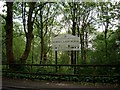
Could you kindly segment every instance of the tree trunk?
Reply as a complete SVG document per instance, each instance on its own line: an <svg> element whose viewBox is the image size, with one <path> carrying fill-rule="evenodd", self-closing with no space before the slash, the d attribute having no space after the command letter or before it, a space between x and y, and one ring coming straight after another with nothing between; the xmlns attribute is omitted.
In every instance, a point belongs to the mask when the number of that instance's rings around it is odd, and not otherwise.
<svg viewBox="0 0 120 90"><path fill-rule="evenodd" d="M71 9L72 21L73 24L72 25L72 35L74 35L75 37L76 31L76 6L75 2L73 2L73 6L71 6L72 11ZM71 64L76 64L76 51L71 51ZM74 74L76 74L76 67L74 65L73 69L74 67Z"/></svg>
<svg viewBox="0 0 120 90"><path fill-rule="evenodd" d="M109 23L109 19L106 19L106 22L105 31L104 35L105 33L105 52L106 60L108 55L106 54L108 54L107 45L108 44L107 41L107 35Z"/></svg>
<svg viewBox="0 0 120 90"><path fill-rule="evenodd" d="M44 51L43 53L44 47L44 43L43 30L43 22L42 18L44 17L42 17L43 13L41 9L40 11L40 20L41 30L40 34L41 36L41 53L40 60L40 64L42 64L43 58L43 57Z"/></svg>
<svg viewBox="0 0 120 90"><path fill-rule="evenodd" d="M14 59L13 50L13 7L12 9L13 5L13 2L9 2L5 3L7 4L7 17L5 18L6 22L5 28L6 34L6 52L8 64L14 63ZM11 66L10 65L10 67L11 67Z"/></svg>
<svg viewBox="0 0 120 90"><path fill-rule="evenodd" d="M85 48L84 43L84 26L82 26L80 37L81 47L81 59L84 64L86 62L84 56L85 55L84 48Z"/></svg>
<svg viewBox="0 0 120 90"><path fill-rule="evenodd" d="M21 63L26 63L26 58L27 60L31 47L31 45L33 37L34 37L32 33L33 31L33 23L32 16L33 12L36 2L30 2L30 6L28 15L27 26L28 32L26 34L26 43L25 50L23 54L20 59L21 61Z"/></svg>
<svg viewBox="0 0 120 90"><path fill-rule="evenodd" d="M75 3L73 1L72 13L71 11L72 17L72 23L73 21L72 30L72 35L74 35L75 37L76 31L76 23L75 19L76 15L75 17L76 13L75 15L76 11ZM71 51L71 64L76 64L76 51Z"/></svg>

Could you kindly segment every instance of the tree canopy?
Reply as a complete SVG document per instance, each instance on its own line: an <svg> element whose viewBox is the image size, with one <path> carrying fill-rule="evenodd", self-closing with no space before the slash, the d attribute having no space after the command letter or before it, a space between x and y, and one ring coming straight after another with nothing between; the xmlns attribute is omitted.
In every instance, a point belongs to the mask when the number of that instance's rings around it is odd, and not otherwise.
<svg viewBox="0 0 120 90"><path fill-rule="evenodd" d="M41 2L37 1L39 2L6 2L4 7L7 7L7 10L4 10L5 14L1 13L0 16L2 30L2 58L3 56L2 62L5 63L21 63L44 64L54 64L54 52L52 49L51 42L52 38L57 36L61 34L71 34L79 37L80 41L80 51L76 52L58 52L58 57L59 61L58 62L62 64L66 63L67 64L73 64L71 63L78 64L112 64L112 63L116 64L120 63L120 44L117 44L116 41L120 41L120 29L119 22L120 3L118 2ZM77 58L77 61L74 62L74 58Z"/></svg>

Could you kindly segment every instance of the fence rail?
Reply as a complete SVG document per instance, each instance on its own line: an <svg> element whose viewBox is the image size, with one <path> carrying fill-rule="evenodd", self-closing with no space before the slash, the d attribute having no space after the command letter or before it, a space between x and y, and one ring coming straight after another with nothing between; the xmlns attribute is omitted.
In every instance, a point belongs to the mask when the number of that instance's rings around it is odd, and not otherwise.
<svg viewBox="0 0 120 90"><path fill-rule="evenodd" d="M116 65L112 64L70 64L72 65L66 64L56 64L58 65L54 64L1 64L4 65L14 65L18 66L16 65L29 66L74 66L87 67L120 67L120 64L114 64Z"/></svg>
<svg viewBox="0 0 120 90"><path fill-rule="evenodd" d="M66 74L62 74L55 72L57 73L46 73L34 72L30 72L16 71L11 71L8 69L5 69L1 71L6 73L6 74L10 73L23 74L31 75L40 76L55 76L60 77L64 76L71 77L91 77L94 84L96 82L96 78L106 78L104 77L112 78L110 77L118 79L116 81L116 83L120 84L120 73L118 72L115 76L114 74L104 75L105 74L101 75L97 75L96 72L96 68L103 68L101 67L109 68L109 66L111 70L111 68L116 69L116 68L120 70L120 65L109 65L111 64L103 65L104 64L98 65L93 64L95 65L86 65L88 64L80 65L73 65L75 64L71 65L66 65L56 64L58 65L54 64L2 64L7 66L5 67L7 68L8 65L21 66L30 66L31 68L35 66L36 67L41 67L41 66L45 67L50 66L51 67L55 67L57 71L59 67L70 67L77 68L75 67L84 68L89 68L90 67L91 68L92 66L93 73L91 75L87 74L89 75L85 75L81 73L77 74L78 73Z"/></svg>

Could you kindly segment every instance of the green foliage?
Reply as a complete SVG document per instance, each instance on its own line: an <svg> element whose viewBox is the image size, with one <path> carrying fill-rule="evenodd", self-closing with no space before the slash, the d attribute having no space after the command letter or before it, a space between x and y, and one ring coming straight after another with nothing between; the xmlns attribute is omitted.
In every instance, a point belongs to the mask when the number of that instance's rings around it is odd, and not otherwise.
<svg viewBox="0 0 120 90"><path fill-rule="evenodd" d="M59 56L60 55L59 61L58 59L58 64L70 64L70 52L60 52Z"/></svg>
<svg viewBox="0 0 120 90"><path fill-rule="evenodd" d="M104 41L103 32L99 33L98 34L95 40L94 39L94 44L93 45L95 50L92 52L91 53L91 64L93 62L95 64L118 64L119 62L119 58L118 60L119 56L118 51L117 50L119 49L119 45L118 47L116 43L117 36L118 38L117 34L117 30L115 31L110 30L108 33L108 47L107 48L108 52L107 52L109 56L108 56L106 60L105 55L105 45Z"/></svg>
<svg viewBox="0 0 120 90"><path fill-rule="evenodd" d="M61 33L67 33L71 34L72 32L72 27L73 23L72 20L75 19L75 28L76 36L80 36L80 45L84 45L83 46L77 54L77 64L120 64L120 45L116 45L116 40L120 40L120 30L119 26L116 22L118 21L119 15L119 3L103 2L93 3L95 2L76 2L78 3L72 2L66 2L50 3L46 2L46 4L43 2L38 2L33 13L33 18L36 13L36 17L34 18L33 33L34 37L32 43L29 55L26 62L28 64L40 64L40 58L42 53L44 57L42 64L55 64L55 55L53 50L52 49L51 41L54 37L59 35ZM55 66L52 67L48 66L41 66L39 67L35 66L29 67L31 66L15 66L15 70L18 71L29 72L38 73L38 75L22 74L14 74L10 73L6 75L4 72L3 75L11 77L22 78L33 78L45 80L45 79L50 80L65 80L69 81L70 80L75 81L92 82L93 78L94 77L86 77L70 76L72 77L67 76L63 76L59 77L55 76L42 76L39 74L44 74L48 73L53 74L74 74L74 68L72 67L57 67L58 71L58 72L54 71L56 70ZM16 18L12 21L14 22L13 27L13 46L15 61L16 63L20 63L20 58L25 48L26 38L25 33L23 29L23 24L21 15L22 11L21 7L22 3L16 2L13 6L14 18ZM97 68L82 68L76 67L77 74L86 75L120 75L119 70L120 72L119 68L107 68L103 67ZM5 21L3 18L0 18L1 22L0 24L2 31L2 59L3 63L7 63L6 54L6 36L4 27ZM71 64L71 54L70 52L66 52L58 51L58 64ZM98 82L117 82L116 78L113 77L109 78L105 78L97 77L96 80ZM107 34L106 42L107 40L107 49L105 46L105 29L106 23L110 23L108 24L106 36ZM28 8L29 4L27 2L26 4L26 17L28 14ZM86 56L86 61L82 61L82 55ZM4 66L3 65L3 69L9 69ZM108 56L106 58L106 48L107 50L107 54ZM75 14L73 14L74 8L75 10ZM45 40L41 44L42 39ZM80 52L82 48L84 52ZM101 29L103 31L98 31L98 29L100 30ZM43 52L41 52L41 49L43 49ZM26 29L28 28L26 24ZM43 12L42 14L39 12ZM41 31L43 31L42 35ZM45 5L42 7L40 6ZM39 21L42 20L42 22Z"/></svg>

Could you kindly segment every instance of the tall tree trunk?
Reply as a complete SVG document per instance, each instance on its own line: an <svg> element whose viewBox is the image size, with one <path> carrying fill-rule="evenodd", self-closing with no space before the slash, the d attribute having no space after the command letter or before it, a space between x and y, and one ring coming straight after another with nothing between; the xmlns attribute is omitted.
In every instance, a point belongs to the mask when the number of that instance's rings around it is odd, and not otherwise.
<svg viewBox="0 0 120 90"><path fill-rule="evenodd" d="M105 45L105 59L109 58L106 56L108 56L107 53L108 55L107 44L108 44L107 40L107 36L109 24L110 22L109 23L109 18L108 17L104 18L104 17L101 19L105 19L105 23L104 21L103 24L105 27L104 36L105 34L105 41L104 39ZM106 6L106 11L103 6L101 8L102 12L101 13L103 14L102 17L105 13L105 15L110 16L108 15L109 9L108 11L108 6Z"/></svg>
<svg viewBox="0 0 120 90"><path fill-rule="evenodd" d="M43 59L43 55L44 51L43 53L44 47L44 42L43 31L43 27L42 14L42 10L40 10L40 18L41 30L40 34L41 36L41 55L40 60L40 64L42 64Z"/></svg>
<svg viewBox="0 0 120 90"><path fill-rule="evenodd" d="M53 22L48 22L50 10L50 6L52 5L46 5L47 9L48 7L47 11L45 24L45 31L43 35L44 48L43 57L43 64L45 64L47 60L47 54L49 50L49 47L47 51L47 47L44 41L45 36L47 35L48 29L48 24Z"/></svg>
<svg viewBox="0 0 120 90"><path fill-rule="evenodd" d="M104 32L105 36L105 52L106 60L108 55L106 54L108 54L107 45L107 35L109 23L108 21L110 20L106 20L105 33Z"/></svg>
<svg viewBox="0 0 120 90"><path fill-rule="evenodd" d="M84 55L84 59L86 62L87 58L87 54L88 44L88 32L86 30L85 35L85 42Z"/></svg>
<svg viewBox="0 0 120 90"><path fill-rule="evenodd" d="M76 23L75 18L76 20L75 16L76 18L76 9L75 2L73 2L73 6L71 7L72 9L71 13L72 17L72 23L73 21L72 28L72 35L74 35L75 37L76 31ZM76 64L76 51L71 51L71 64Z"/></svg>
<svg viewBox="0 0 120 90"><path fill-rule="evenodd" d="M5 28L6 34L6 50L7 60L9 64L14 63L14 59L13 50L13 7L12 9L13 5L13 2L8 2L6 3L7 5L7 17L5 18L6 22ZM10 65L10 67L11 67L11 66Z"/></svg>
<svg viewBox="0 0 120 90"><path fill-rule="evenodd" d="M85 61L84 54L85 56L84 50L84 46L85 48L84 43L84 26L82 26L81 31L80 37L81 47L81 59L84 64L85 62Z"/></svg>
<svg viewBox="0 0 120 90"><path fill-rule="evenodd" d="M77 21L76 18L76 11L77 7L76 9L76 3L75 2L71 3L73 4L71 7L72 11L71 9L72 21L72 35L74 35L75 37L76 31L76 24L77 26L76 21ZM71 51L71 64L76 64L76 51ZM74 74L76 74L76 67L74 65L73 69L74 67Z"/></svg>
<svg viewBox="0 0 120 90"><path fill-rule="evenodd" d="M31 47L31 45L33 37L34 37L32 33L33 31L33 23L32 16L33 12L36 2L31 2L29 3L30 5L28 16L27 25L28 32L26 32L26 43L25 50L23 54L20 59L21 61L21 63L26 63L26 58L27 60Z"/></svg>

